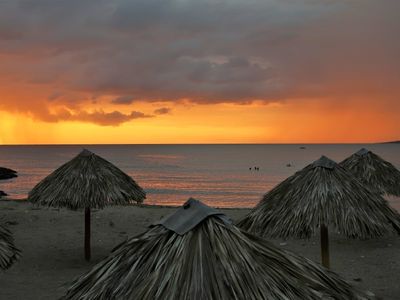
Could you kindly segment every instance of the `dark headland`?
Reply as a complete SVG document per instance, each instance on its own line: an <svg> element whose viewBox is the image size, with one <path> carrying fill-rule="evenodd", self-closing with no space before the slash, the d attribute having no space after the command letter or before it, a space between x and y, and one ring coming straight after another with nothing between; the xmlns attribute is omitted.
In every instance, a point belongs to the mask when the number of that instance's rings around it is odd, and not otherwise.
<svg viewBox="0 0 400 300"><path fill-rule="evenodd" d="M380 144L400 144L400 140L395 140L397 141L391 141L383 142Z"/></svg>
<svg viewBox="0 0 400 300"><path fill-rule="evenodd" d="M18 176L16 171L8 168L0 167L0 179L10 179Z"/></svg>

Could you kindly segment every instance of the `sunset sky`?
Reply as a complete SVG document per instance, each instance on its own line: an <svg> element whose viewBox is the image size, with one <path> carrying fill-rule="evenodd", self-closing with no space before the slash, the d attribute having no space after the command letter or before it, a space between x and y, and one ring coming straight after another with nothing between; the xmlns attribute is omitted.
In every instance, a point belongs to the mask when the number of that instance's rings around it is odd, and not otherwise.
<svg viewBox="0 0 400 300"><path fill-rule="evenodd" d="M107 143L296 143L375 142L400 139L400 0L144 0L0 0L0 144Z"/></svg>

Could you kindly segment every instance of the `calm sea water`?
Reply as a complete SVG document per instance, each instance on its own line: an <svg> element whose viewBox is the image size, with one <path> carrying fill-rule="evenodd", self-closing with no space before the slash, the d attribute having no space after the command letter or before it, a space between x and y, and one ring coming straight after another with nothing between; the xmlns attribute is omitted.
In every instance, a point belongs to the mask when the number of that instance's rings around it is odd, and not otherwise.
<svg viewBox="0 0 400 300"><path fill-rule="evenodd" d="M85 146L71 145L33 146L0 146L0 166L8 167L18 171L19 177L10 180L0 181L0 190L6 191L13 198L24 199L31 188L60 165L72 158L84 148L88 149L110 161L134 178L147 192L146 204L180 205L190 197L194 197L203 201L210 205L220 207L253 207L267 191L292 174L318 158L323 154L337 161L341 161L362 147L368 148L400 168L399 144L348 145L318 145L311 145L89 145ZM390 198L391 204L400 211L400 199ZM255 166L259 167L259 171L253 170Z"/></svg>

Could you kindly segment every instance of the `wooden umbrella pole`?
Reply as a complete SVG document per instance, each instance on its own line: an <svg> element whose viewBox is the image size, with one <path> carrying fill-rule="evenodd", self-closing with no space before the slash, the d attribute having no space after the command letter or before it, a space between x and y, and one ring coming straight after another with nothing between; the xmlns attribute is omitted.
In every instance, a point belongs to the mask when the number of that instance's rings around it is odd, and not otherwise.
<svg viewBox="0 0 400 300"><path fill-rule="evenodd" d="M321 253L322 265L327 268L330 268L329 249L329 241L328 228L325 224L321 224L320 228L321 244Z"/></svg>
<svg viewBox="0 0 400 300"><path fill-rule="evenodd" d="M90 243L91 227L90 229L91 221L90 214L91 212L89 207L85 208L85 238L84 244L85 258L88 262L91 258L91 247Z"/></svg>

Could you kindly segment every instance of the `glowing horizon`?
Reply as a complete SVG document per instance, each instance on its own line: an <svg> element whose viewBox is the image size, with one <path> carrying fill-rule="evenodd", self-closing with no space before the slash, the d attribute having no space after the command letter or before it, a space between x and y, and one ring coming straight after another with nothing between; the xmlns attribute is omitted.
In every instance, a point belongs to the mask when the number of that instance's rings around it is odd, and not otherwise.
<svg viewBox="0 0 400 300"><path fill-rule="evenodd" d="M161 116L139 119L116 126L104 126L78 121L60 121L56 123L51 123L33 119L24 115L3 113L0 122L0 144L174 144L251 143L249 144L278 143L370 143L396 140L396 134L383 136L380 128L369 129L359 126L353 128L349 127L350 121L356 117L349 112L345 118L340 110L334 113L330 112L329 119L313 101L307 105L298 103L294 105L255 104L243 106L232 104L217 104L207 105L177 106L168 114ZM376 117L374 123L380 123L388 127L396 128L397 123L392 120L380 119L375 116L375 109L357 116L357 123L366 123ZM144 111L149 110L145 103L142 107ZM207 124L204 124L205 115L207 115ZM341 124L335 121L341 119Z"/></svg>

